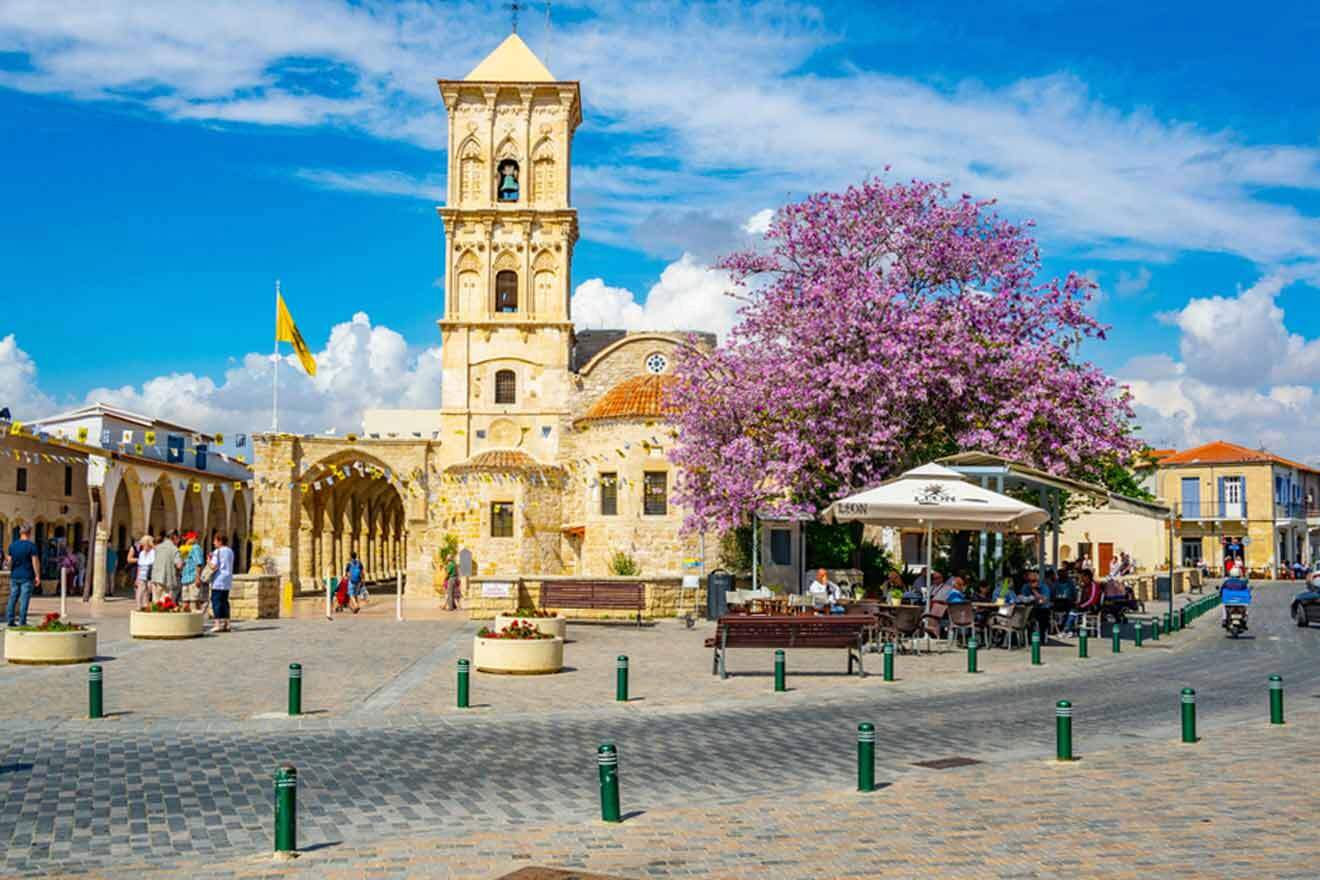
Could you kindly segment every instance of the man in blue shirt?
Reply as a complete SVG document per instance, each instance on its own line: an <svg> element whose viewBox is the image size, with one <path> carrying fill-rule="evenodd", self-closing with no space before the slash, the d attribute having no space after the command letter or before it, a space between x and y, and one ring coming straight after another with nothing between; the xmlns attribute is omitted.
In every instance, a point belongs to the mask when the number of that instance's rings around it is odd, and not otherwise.
<svg viewBox="0 0 1320 880"><path fill-rule="evenodd" d="M19 539L12 542L7 550L11 560L11 582L6 614L8 626L26 626L29 603L34 589L40 585L40 558L38 549L31 539L31 528L23 525L19 532Z"/></svg>

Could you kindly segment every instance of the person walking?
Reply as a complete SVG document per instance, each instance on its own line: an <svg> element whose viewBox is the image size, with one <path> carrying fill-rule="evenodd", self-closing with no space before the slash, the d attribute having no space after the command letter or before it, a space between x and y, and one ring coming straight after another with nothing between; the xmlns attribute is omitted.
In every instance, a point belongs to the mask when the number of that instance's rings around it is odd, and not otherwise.
<svg viewBox="0 0 1320 880"><path fill-rule="evenodd" d="M40 564L38 547L31 541L31 526L20 526L18 539L12 542L7 550L10 560L10 589L6 612L7 626L27 626L27 617L30 600L34 590L40 587Z"/></svg>
<svg viewBox="0 0 1320 880"><path fill-rule="evenodd" d="M155 557L155 544L154 539L149 533L143 535L137 544L129 548L127 561L129 565L136 565L135 580L135 599L138 610L146 610L151 602L151 598L149 586Z"/></svg>
<svg viewBox="0 0 1320 880"><path fill-rule="evenodd" d="M206 587L201 578L201 570L205 561L205 555L200 545L196 532L189 531L184 536L180 553L182 560L182 566L180 574L181 594L181 604L185 611L202 610L206 603Z"/></svg>
<svg viewBox="0 0 1320 880"><path fill-rule="evenodd" d="M175 540L179 535L176 531L169 532L156 548L150 576L151 596L151 603L161 602L167 594L176 600L179 584L179 571L181 560Z"/></svg>
<svg viewBox="0 0 1320 880"><path fill-rule="evenodd" d="M214 548L209 559L209 564L213 570L210 586L210 597L214 623L212 632L230 632L230 608L229 601L232 584L234 559L233 551L227 546L227 538L222 534L216 534L213 540Z"/></svg>
<svg viewBox="0 0 1320 880"><path fill-rule="evenodd" d="M364 576L364 569L356 551L353 551L344 572L348 580L348 591L351 609L354 614L358 613L360 609L359 598L365 595Z"/></svg>
<svg viewBox="0 0 1320 880"><path fill-rule="evenodd" d="M81 594L83 602L87 602L91 600L92 588L91 579L87 577L87 566L86 543L79 545L75 553L75 560L77 564L75 575L75 589Z"/></svg>

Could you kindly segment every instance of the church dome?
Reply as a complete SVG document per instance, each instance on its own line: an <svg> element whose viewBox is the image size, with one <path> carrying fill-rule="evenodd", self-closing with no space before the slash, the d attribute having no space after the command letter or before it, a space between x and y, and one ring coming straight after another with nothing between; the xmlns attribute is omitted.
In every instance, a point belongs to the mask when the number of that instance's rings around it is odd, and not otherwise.
<svg viewBox="0 0 1320 880"><path fill-rule="evenodd" d="M599 398L579 421L639 418L664 418L669 410L663 399L666 392L677 381L674 376L667 374L645 374L629 378L618 383Z"/></svg>
<svg viewBox="0 0 1320 880"><path fill-rule="evenodd" d="M451 466L448 470L455 471L464 470L502 470L541 469L547 467L526 453L518 450L498 449L481 452L465 461Z"/></svg>

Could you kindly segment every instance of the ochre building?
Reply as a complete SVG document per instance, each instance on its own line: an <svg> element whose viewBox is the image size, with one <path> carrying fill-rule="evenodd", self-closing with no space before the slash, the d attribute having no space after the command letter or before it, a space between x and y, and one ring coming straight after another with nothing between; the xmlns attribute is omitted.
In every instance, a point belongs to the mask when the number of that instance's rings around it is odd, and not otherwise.
<svg viewBox="0 0 1320 880"><path fill-rule="evenodd" d="M470 554L476 577L533 582L545 576L602 577L631 562L645 579L674 581L701 568L704 540L679 533L683 514L673 501L676 472L667 455L675 439L662 405L677 353L684 345L713 345L710 335L574 329L570 309L572 259L580 228L572 202L572 140L583 115L578 82L557 81L521 40L513 34L464 79L439 81L449 125L448 203L438 211L444 226L444 310L441 319L443 378L440 410L369 410L360 437L267 434L256 437L254 542L267 570L280 572L304 591L323 588L325 576L341 573L352 551L364 560L369 580L388 580L404 572L408 594L431 594L437 582L437 552L448 535Z"/></svg>

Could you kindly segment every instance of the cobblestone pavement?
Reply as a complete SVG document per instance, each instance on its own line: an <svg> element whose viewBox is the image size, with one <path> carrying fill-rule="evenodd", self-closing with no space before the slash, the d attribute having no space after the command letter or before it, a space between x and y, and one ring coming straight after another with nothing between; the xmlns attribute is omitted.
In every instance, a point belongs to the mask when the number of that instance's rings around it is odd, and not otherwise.
<svg viewBox="0 0 1320 880"><path fill-rule="evenodd" d="M942 771L908 768L881 792L858 794L851 776L834 778L830 787L789 797L757 795L733 805L713 803L664 809L639 809L621 825L548 818L530 830L470 828L458 833L441 825L425 836L390 837L368 844L323 847L279 868L282 876L325 878L496 878L530 864L585 870L625 878L744 878L748 880L893 877L984 878L1290 878L1314 880L1320 860L1320 838L1310 832L1315 812L1314 792L1289 769L1320 759L1320 710L1304 704L1283 728L1269 728L1263 719L1209 727L1201 743L1186 746L1162 737L1082 755L1067 766L1033 755ZM275 868L268 854L212 863L185 863L159 873L147 864L134 874L149 880L183 868L194 878L268 876ZM623 767L624 807L648 807L647 792Z"/></svg>
<svg viewBox="0 0 1320 880"><path fill-rule="evenodd" d="M67 720L82 709L85 671L0 669L0 839L6 842L2 874L225 863L228 872L270 849L271 770L286 759L300 767L300 842L325 856L327 870L356 864L338 856L382 838L412 839L411 850L456 870L453 876L482 876L523 842L570 828L595 815L594 745L610 738L622 751L629 792L646 792L625 805L645 812L626 828L661 835L663 816L690 814L686 846L705 847L701 815L776 816L801 855L829 837L828 829L864 828L855 821L826 822L821 836L793 833L794 822L835 810L831 793L850 777L857 720L874 720L880 733L880 779L909 786L913 760L966 754L990 763L956 773L967 780L986 773L985 789L1029 807L1035 794L1010 768L1030 765L1052 751L1054 699L1069 697L1076 705L1080 749L1094 751L1124 746L1127 754L1154 754L1176 732L1177 692L1186 683L1198 688L1204 725L1260 716L1270 672L1285 675L1294 702L1307 701L1319 685L1320 630L1297 630L1285 616L1292 584L1263 587L1253 613L1253 639L1229 642L1209 615L1186 634L1117 657L1093 643L1093 659L1065 660L1064 648L1048 655L1045 669L1027 670L1024 653L986 652L987 665L1003 671L975 677L932 669L962 656L900 659L904 682L867 679L863 688L842 677L797 675L795 692L774 697L766 677L745 676L723 684L709 674L709 652L675 648L674 668L648 685L635 678L634 692L646 698L624 706L597 699L583 683L535 707L517 688L572 680L479 677L475 699L492 709L460 714L442 707L454 657L466 652L466 624L451 619L416 627L431 634L412 647L403 634L413 627L382 621L353 630L365 654L394 664L389 672L343 660L346 676L358 672L374 686L354 691L323 716L291 721L238 719L185 713L152 717L146 711L99 722ZM243 656L222 656L232 690L252 683L251 669L288 640L352 639L348 626L294 620L272 628L269 644L251 632ZM78 707L38 715L25 712L36 680L57 701L56 690L76 690ZM160 645L136 649L107 666L107 677L126 681L129 659L141 657L142 675L161 659ZM732 683L748 693L729 690L710 700L649 700L648 688L703 693ZM626 628L583 627L583 647L605 632L597 654L627 637ZM944 844L966 842L939 824L930 864L945 864ZM467 842L453 850L415 835L462 835ZM616 850L615 837L582 837L587 849ZM260 704L282 706L283 677L277 679ZM142 695L145 706L178 699L173 693ZM757 840L759 824L726 832ZM569 844L550 849L562 863L576 851ZM1083 762L1066 773L1090 773L1100 762ZM878 854L890 845L881 837L867 845ZM1062 811L1053 828L1078 817ZM185 684L205 692L203 677Z"/></svg>

